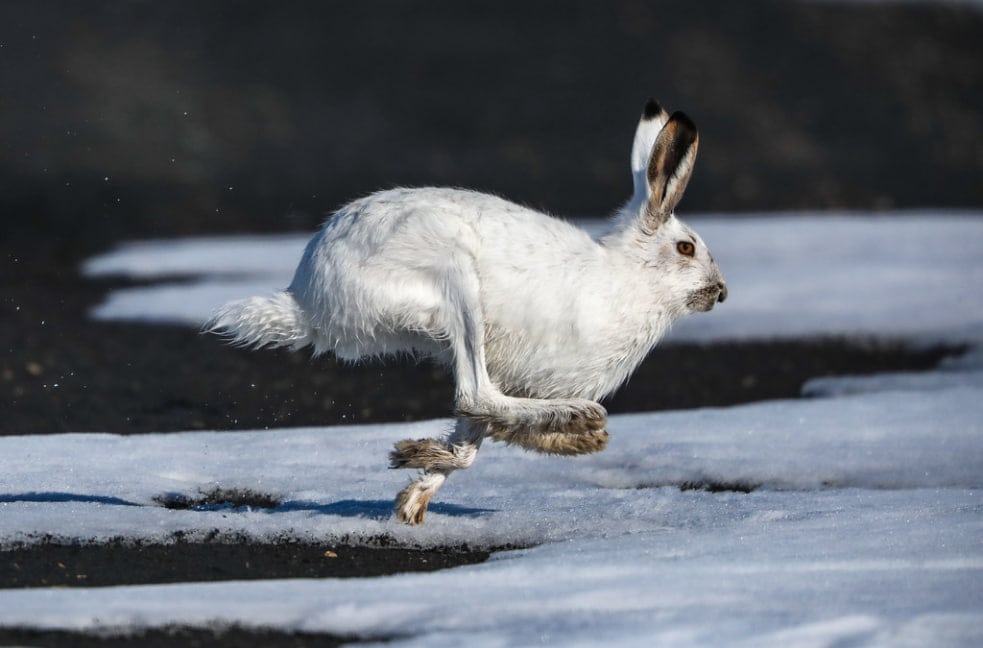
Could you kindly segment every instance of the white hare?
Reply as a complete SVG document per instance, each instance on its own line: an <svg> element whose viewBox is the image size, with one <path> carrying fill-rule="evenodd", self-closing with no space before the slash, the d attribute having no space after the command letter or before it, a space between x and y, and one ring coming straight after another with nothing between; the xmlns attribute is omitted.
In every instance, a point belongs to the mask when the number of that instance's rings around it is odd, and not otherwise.
<svg viewBox="0 0 983 648"><path fill-rule="evenodd" d="M620 386L680 315L709 310L728 295L723 279L704 242L672 213L691 175L698 144L696 126L681 112L670 116L653 100L649 100L637 129L631 156L635 195L613 218L609 232L598 240L564 221L487 194L448 188L395 189L376 193L346 205L333 215L307 246L289 289L267 297L255 297L225 304L205 327L230 338L233 343L256 348L265 346L312 347L315 354L331 351L342 360L402 353L434 357L450 366L456 382L455 406L458 417L454 431L445 439L404 440L390 454L391 467L423 471L396 497L397 518L409 524L422 523L430 499L452 471L470 467L485 436L544 453L572 455L600 451L607 444L606 411L597 401Z"/></svg>

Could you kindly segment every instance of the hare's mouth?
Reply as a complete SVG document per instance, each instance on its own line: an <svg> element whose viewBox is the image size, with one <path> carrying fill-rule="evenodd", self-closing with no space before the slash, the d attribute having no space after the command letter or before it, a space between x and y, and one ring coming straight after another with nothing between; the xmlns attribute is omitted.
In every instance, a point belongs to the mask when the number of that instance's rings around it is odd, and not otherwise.
<svg viewBox="0 0 983 648"><path fill-rule="evenodd" d="M706 312L712 310L718 302L723 303L728 295L726 285L722 282L718 283L712 284L691 292L687 300L687 306L690 310L700 312Z"/></svg>

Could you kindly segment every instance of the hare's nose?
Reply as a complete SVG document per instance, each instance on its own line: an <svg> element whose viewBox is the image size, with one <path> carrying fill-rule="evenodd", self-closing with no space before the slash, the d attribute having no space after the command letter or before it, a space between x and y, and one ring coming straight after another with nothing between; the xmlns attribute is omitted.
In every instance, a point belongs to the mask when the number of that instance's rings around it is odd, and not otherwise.
<svg viewBox="0 0 983 648"><path fill-rule="evenodd" d="M726 284L722 282L718 282L717 286L720 290L717 301L722 304L726 299L728 295Z"/></svg>

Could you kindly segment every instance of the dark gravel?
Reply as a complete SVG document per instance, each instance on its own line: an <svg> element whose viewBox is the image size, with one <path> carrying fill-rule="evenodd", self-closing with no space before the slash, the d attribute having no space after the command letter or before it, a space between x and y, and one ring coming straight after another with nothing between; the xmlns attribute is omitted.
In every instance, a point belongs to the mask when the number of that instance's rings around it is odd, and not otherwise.
<svg viewBox="0 0 983 648"><path fill-rule="evenodd" d="M404 572L425 572L484 562L492 552L464 547L454 549L416 550L403 547L384 547L333 545L312 545L286 541L274 544L176 542L172 544L138 544L121 540L103 544L61 544L49 542L0 552L0 588L53 587L95 587L138 584L281 578L344 578L381 576Z"/></svg>
<svg viewBox="0 0 983 648"><path fill-rule="evenodd" d="M0 645L7 646L50 648L208 648L217 647L240 648L333 648L359 642L359 637L337 637L323 634L296 632L287 633L260 628L229 627L217 626L209 628L197 628L175 627L137 631L109 628L100 633L88 633L0 628Z"/></svg>

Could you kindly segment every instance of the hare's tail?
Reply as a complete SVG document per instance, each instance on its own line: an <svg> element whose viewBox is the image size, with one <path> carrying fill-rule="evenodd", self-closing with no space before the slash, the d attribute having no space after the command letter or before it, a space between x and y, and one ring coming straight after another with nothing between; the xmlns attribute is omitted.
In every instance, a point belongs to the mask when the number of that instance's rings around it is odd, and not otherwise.
<svg viewBox="0 0 983 648"><path fill-rule="evenodd" d="M203 326L202 331L222 336L232 345L256 349L266 347L289 347L296 350L313 342L311 326L304 312L291 293L282 291L267 297L253 297L230 302L219 308Z"/></svg>

